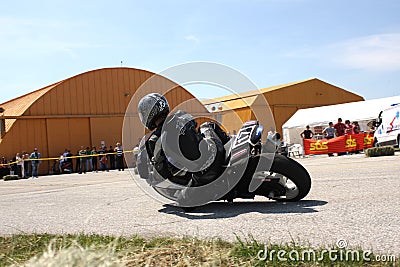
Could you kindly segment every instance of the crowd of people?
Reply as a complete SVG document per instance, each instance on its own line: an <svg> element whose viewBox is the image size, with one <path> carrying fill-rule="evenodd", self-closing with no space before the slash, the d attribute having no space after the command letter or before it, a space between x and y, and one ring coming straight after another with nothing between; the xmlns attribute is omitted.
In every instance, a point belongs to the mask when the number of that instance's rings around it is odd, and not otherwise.
<svg viewBox="0 0 400 267"><path fill-rule="evenodd" d="M124 153L121 143L117 142L115 147L111 146L108 149L105 145L101 145L98 150L95 146L91 147L87 147L81 146L80 150L76 152L75 156L71 154L70 150L66 149L64 153L60 156L59 160L55 161L52 169L54 173L68 173L75 172L80 174L88 172L108 171L118 169L120 172L125 170L123 157ZM73 158L75 158L75 162L74 164Z"/></svg>
<svg viewBox="0 0 400 267"><path fill-rule="evenodd" d="M87 147L81 146L74 156L68 148L56 159L51 160L49 173L54 174L71 173L75 172L80 174L89 172L93 172L115 170L124 171L124 151L121 143L117 142L114 148L112 145L108 148L102 144L98 150L95 146L91 147ZM20 178L38 178L39 174L39 167L42 162L41 154L36 147L31 154L25 151L21 153L17 153L12 159L8 160L4 157L0 158L0 178L9 174L16 175Z"/></svg>
<svg viewBox="0 0 400 267"><path fill-rule="evenodd" d="M337 122L334 124L333 122L329 122L328 126L322 130L322 133L325 139L331 139L335 137L339 137L345 135L357 134L362 133L359 123L356 121L351 122L350 120L345 120L344 124L342 118L338 118ZM307 125L305 130L304 131L300 133L301 138L306 139L311 139L315 137L315 133L310 130L310 126L308 125ZM337 155L346 154L344 153L340 153ZM333 154L328 154L329 156L333 156Z"/></svg>
<svg viewBox="0 0 400 267"><path fill-rule="evenodd" d="M30 176L33 178L38 178L38 169L41 162L41 155L37 148L34 148L33 152L31 153L24 151L21 153L17 153L12 159L8 161L5 157L2 157L0 161L0 178L6 175L11 174L16 175L21 178L29 178Z"/></svg>
<svg viewBox="0 0 400 267"><path fill-rule="evenodd" d="M343 123L342 118L338 118L338 119L337 123L333 124L333 122L329 122L329 125L324 129L323 129L322 133L326 139L330 139L336 137L342 136L348 134L357 134L361 133L360 124L356 121L350 122L350 120L345 120L345 123ZM314 137L315 135L310 129L310 125L307 125L305 130L304 131L300 133L301 138L306 139L310 139Z"/></svg>

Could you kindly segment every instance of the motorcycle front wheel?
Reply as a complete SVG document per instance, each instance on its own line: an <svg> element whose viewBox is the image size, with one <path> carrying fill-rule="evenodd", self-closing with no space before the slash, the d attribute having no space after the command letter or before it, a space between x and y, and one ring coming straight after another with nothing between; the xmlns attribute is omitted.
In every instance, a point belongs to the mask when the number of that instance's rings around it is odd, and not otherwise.
<svg viewBox="0 0 400 267"><path fill-rule="evenodd" d="M301 164L294 160L290 158L283 156L279 154L276 154L273 161L270 171L280 178L280 183L284 186L286 191L285 195L274 197L272 199L279 201L293 202L298 201L304 198L309 192L311 188L311 178L308 172Z"/></svg>

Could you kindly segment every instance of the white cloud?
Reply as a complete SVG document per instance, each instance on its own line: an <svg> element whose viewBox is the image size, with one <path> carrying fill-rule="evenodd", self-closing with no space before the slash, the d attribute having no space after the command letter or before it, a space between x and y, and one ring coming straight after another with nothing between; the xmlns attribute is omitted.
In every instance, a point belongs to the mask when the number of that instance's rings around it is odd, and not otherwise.
<svg viewBox="0 0 400 267"><path fill-rule="evenodd" d="M55 53L65 54L71 57L77 57L76 50L82 48L100 47L97 45L93 45L78 37L74 34L81 25L72 23L65 23L61 21L41 19L37 19L29 20L20 18L6 17L0 17L0 57L27 57L40 56Z"/></svg>
<svg viewBox="0 0 400 267"><path fill-rule="evenodd" d="M200 41L198 37L194 35L187 35L186 37L185 35L185 40L190 41L192 41L196 43L200 43L198 42Z"/></svg>
<svg viewBox="0 0 400 267"><path fill-rule="evenodd" d="M366 36L366 37L357 38L334 44L327 48L327 56L331 58L332 62L351 68L362 69L390 71L393 70L400 70L400 34L396 33L397 34L383 34Z"/></svg>
<svg viewBox="0 0 400 267"><path fill-rule="evenodd" d="M291 51L285 54L286 57L299 58L307 58L319 62L324 65L331 65L343 68L354 69L359 69L377 71L393 71L400 70L400 33L393 33L391 34L378 34L350 39L319 47L308 47L294 51Z"/></svg>

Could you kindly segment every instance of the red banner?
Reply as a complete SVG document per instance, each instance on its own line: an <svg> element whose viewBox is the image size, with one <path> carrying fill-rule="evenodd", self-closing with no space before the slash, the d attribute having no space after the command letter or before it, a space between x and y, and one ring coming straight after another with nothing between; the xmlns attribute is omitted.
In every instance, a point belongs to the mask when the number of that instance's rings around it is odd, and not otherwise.
<svg viewBox="0 0 400 267"><path fill-rule="evenodd" d="M311 139L303 139L304 152L306 155L313 154L321 154L336 153L357 151L372 147L374 138L373 135L365 133L356 134L346 135L330 139L315 140Z"/></svg>

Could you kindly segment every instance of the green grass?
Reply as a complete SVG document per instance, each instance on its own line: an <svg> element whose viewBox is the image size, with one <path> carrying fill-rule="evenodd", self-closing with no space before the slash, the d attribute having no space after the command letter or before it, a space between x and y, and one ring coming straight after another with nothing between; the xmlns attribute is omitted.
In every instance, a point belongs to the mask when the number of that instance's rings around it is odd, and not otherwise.
<svg viewBox="0 0 400 267"><path fill-rule="evenodd" d="M327 254L321 257L324 248L314 249L310 247L304 247L289 243L285 244L264 244L251 237L244 239L237 238L237 242L227 242L219 239L201 240L194 238L161 238L145 239L137 236L129 237L118 237L95 235L52 235L42 234L40 235L15 235L7 237L0 237L0 266L124 266L399 266L399 256L395 255L397 262L368 262L361 260L352 262L341 260L332 261ZM290 260L289 252L293 259L295 255L312 249L318 255L317 260ZM261 259L264 250L286 253L287 261L280 261L276 254L265 260ZM362 253L362 249L358 248L355 251ZM339 249L333 246L329 249ZM375 256L369 255L372 260Z"/></svg>

